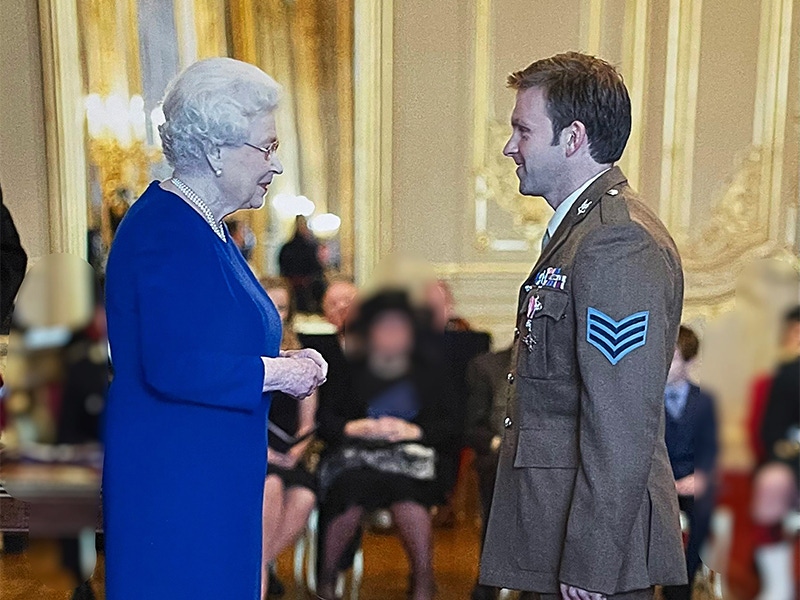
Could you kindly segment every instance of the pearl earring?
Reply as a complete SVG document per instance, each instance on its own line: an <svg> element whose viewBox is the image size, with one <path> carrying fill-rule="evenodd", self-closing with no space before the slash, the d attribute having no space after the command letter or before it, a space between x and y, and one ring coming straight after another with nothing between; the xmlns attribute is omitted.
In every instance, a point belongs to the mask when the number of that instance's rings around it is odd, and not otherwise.
<svg viewBox="0 0 800 600"><path fill-rule="evenodd" d="M221 177L223 172L221 168L218 168L214 170L214 173L216 177Z"/></svg>

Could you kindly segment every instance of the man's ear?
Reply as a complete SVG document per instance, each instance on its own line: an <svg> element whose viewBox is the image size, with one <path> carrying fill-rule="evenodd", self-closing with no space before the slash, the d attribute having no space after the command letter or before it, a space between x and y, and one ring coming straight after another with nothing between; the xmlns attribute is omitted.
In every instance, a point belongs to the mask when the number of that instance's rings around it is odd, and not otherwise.
<svg viewBox="0 0 800 600"><path fill-rule="evenodd" d="M585 125L581 122L576 120L563 130L561 134L562 142L564 144L566 157L570 157L577 153L581 148L588 147L588 138Z"/></svg>

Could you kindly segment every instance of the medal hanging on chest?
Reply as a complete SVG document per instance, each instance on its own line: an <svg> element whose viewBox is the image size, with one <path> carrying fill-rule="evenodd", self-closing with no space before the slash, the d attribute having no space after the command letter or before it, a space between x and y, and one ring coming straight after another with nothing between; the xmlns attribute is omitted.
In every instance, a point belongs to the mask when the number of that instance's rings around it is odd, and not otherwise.
<svg viewBox="0 0 800 600"><path fill-rule="evenodd" d="M536 339L532 334L532 327L533 319L537 312L541 310L543 306L538 295L533 295L528 302L527 314L527 318L525 323L526 333L522 340L529 352L533 352L533 346L538 343Z"/></svg>

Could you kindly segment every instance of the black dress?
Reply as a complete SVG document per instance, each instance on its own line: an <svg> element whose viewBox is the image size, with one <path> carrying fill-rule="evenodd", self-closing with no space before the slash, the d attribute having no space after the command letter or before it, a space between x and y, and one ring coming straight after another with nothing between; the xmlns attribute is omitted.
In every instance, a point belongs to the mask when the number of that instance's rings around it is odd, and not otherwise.
<svg viewBox="0 0 800 600"><path fill-rule="evenodd" d="M291 446L285 441L283 433L292 437L296 436L299 427L298 408L298 400L282 392L273 392L272 403L269 414L268 447L278 452L287 453ZM268 464L268 475L274 475L280 478L285 489L296 487L303 487L315 492L317 487L314 475L309 472L301 459L291 470L272 464Z"/></svg>
<svg viewBox="0 0 800 600"><path fill-rule="evenodd" d="M401 378L386 380L372 374L365 363L357 363L352 367L350 393L330 402L319 414L320 436L329 444L323 464L343 448L373 447L388 444L349 438L343 433L346 423L357 419L387 415L398 416L419 426L423 436L417 443L421 446L434 449L440 457L440 450L449 446L458 430L450 413L453 403L448 401L448 384L432 366L416 363L409 374ZM324 514L331 518L354 506L360 506L369 511L387 507L399 501L412 501L428 507L444 503L444 489L438 475L433 479L420 479L363 466L342 471L322 493Z"/></svg>

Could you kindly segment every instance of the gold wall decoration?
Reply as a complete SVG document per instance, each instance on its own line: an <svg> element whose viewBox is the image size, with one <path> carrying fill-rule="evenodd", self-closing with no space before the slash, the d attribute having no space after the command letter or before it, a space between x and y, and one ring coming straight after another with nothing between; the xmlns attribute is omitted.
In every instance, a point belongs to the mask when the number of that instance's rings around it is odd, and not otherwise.
<svg viewBox="0 0 800 600"><path fill-rule="evenodd" d="M591 55L596 55L600 54L604 22L604 0L581 0L581 27L582 31L581 38L584 42L584 51Z"/></svg>
<svg viewBox="0 0 800 600"><path fill-rule="evenodd" d="M341 225L339 236L342 271L349 276L353 277L355 252L354 241L355 222L354 209L354 101L356 80L354 76L354 37L355 37L353 0L336 2L336 13L333 22L336 32L334 39L334 57L335 69L338 75L336 82L336 94L339 112L349 116L351 122L346 126L340 127L338 133L338 152L339 174L335 193L338 197L338 209Z"/></svg>
<svg viewBox="0 0 800 600"><path fill-rule="evenodd" d="M354 222L359 225L355 230L355 274L360 283L367 281L378 264L392 249L392 209L391 202L392 184L391 177L392 121L393 1L354 0L355 37L354 42L354 69L358 76L355 87L354 108L354 157Z"/></svg>
<svg viewBox="0 0 800 600"><path fill-rule="evenodd" d="M115 230L139 192L145 189L149 181L150 164L161 161L162 157L159 147L148 146L143 136L134 136L129 140L109 135L98 135L91 138L89 145L91 162L97 167L102 203L100 209L100 231L105 248L110 248Z"/></svg>
<svg viewBox="0 0 800 600"><path fill-rule="evenodd" d="M502 250L508 247L526 250L533 246L527 243L541 238L552 211L542 198L521 195L518 190L518 181L509 167L509 159L500 152L485 152L484 163L479 169L475 178L476 210L476 232L479 241L478 248L485 250ZM513 217L513 229L522 239L522 244L512 245L519 240L497 240L488 225L488 205L494 203L501 209ZM508 138L508 125L504 122L494 121L488 125L487 143L489 148L501 148Z"/></svg>
<svg viewBox="0 0 800 600"><path fill-rule="evenodd" d="M173 9L177 33L178 48L181 68L185 68L197 60L213 57L228 56L229 52L228 47L226 23L226 0L173 0L174 4Z"/></svg>
<svg viewBox="0 0 800 600"><path fill-rule="evenodd" d="M681 249L687 281L686 306L689 313L712 317L734 300L739 272L753 261L766 257L777 257L799 266L796 256L796 228L789 224L792 214L796 215L800 198L794 197L787 202L783 194L783 174L784 148L788 138L798 143L797 131L787 127L790 49L792 32L792 0L762 0L758 50L757 76L753 123L753 145L743 153L728 183L714 203L710 219L699 227L700 233L692 237L685 234L691 201L687 198L671 202L670 214L682 213L683 217L672 227L681 233ZM791 175L796 184L800 174L795 170Z"/></svg>
<svg viewBox="0 0 800 600"><path fill-rule="evenodd" d="M692 222L693 207L698 200L693 192L697 160L694 147L698 118L698 91L700 84L700 60L703 36L713 34L703 30L703 0L626 0L622 41L622 69L632 97L632 135L621 163L632 185L637 188L643 169L643 148L648 104L663 106L660 151L650 148L660 159L660 214L681 247L687 279L686 309L714 314L728 306L734 295L735 273L744 260L783 253L794 226L785 225L797 212L797 198L787 204L783 191L785 146L791 139L796 145L798 137L787 130L787 96L792 75L790 68L793 28L793 0L762 0L752 148L745 148L726 181L721 177L719 192L711 201L710 219L701 223ZM489 255L499 250L490 217L492 205L513 213L514 230L523 239L532 240L541 234L551 212L541 200L518 196L515 179L496 151L508 135L508 127L492 115L489 81L493 66L492 11L498 0L475 0L474 74L473 153L475 245ZM596 53L604 47L598 32L607 33L605 0L580 0L580 29L585 51ZM651 26L665 8L667 19L664 75L662 98L648 91L652 56L663 50L650 42ZM505 249L519 250L524 247L500 244ZM790 175L797 180L797 169Z"/></svg>
<svg viewBox="0 0 800 600"><path fill-rule="evenodd" d="M232 46L230 50L232 57L253 64L259 64L259 56L257 44L258 38L256 34L256 8L250 0L229 0L227 4L230 22ZM256 211L246 211L240 216L249 226L254 233L259 251L255 252L252 259L253 267L259 276L268 273L266 252L262 250L268 247L269 221L269 211L266 206Z"/></svg>
<svg viewBox="0 0 800 600"><path fill-rule="evenodd" d="M85 61L85 71L84 75L88 92L107 96L115 94L126 96L141 93L141 73L139 59L137 0L115 0L112 4L105 0L86 0L79 3L80 31L83 41L83 57Z"/></svg>
<svg viewBox="0 0 800 600"><path fill-rule="evenodd" d="M133 202L145 189L150 178L150 165L162 160L156 132L147 132L147 120L142 92L142 75L140 61L138 0L116 0L112 3L102 0L89 0L80 3L79 31L82 38L82 56L85 66L83 76L85 88L85 130L88 134L89 163L97 169L93 173L99 188L99 207L88 202L88 227L99 231L103 246L107 251L110 247L117 226Z"/></svg>
<svg viewBox="0 0 800 600"><path fill-rule="evenodd" d="M632 125L631 132L624 154L619 164L633 188L639 190L639 186L642 167L642 149L646 110L647 90L646 86L650 60L647 50L648 36L648 22L649 0L626 0L623 45L622 71L630 93Z"/></svg>
<svg viewBox="0 0 800 600"><path fill-rule="evenodd" d="M736 286L741 270L753 261L769 256L791 260L791 250L776 239L770 239L767 222L760 219L753 199L758 197L763 166L763 155L759 149L753 148L740 159L740 166L718 200L701 236L687 240L681 248L684 270L686 277L686 310L696 318L701 315L712 317L718 315L721 308L729 307L735 296Z"/></svg>
<svg viewBox="0 0 800 600"><path fill-rule="evenodd" d="M48 169L50 251L76 254L85 259L87 254L86 234L87 228L87 213L86 204L87 192L83 112L83 92L79 75L73 66L79 63L78 15L74 3L51 0L39 0L39 10L42 44L46 134L46 148Z"/></svg>
<svg viewBox="0 0 800 600"><path fill-rule="evenodd" d="M759 49L756 102L753 126L753 145L762 149L763 156L758 207L759 218L767 222L770 237L777 237L781 224L781 215L775 204L782 192L783 163L786 125L788 114L788 99L790 71L793 6L794 0L762 0L762 10L759 37ZM797 52L798 41L793 45Z"/></svg>
<svg viewBox="0 0 800 600"><path fill-rule="evenodd" d="M680 242L689 224L692 190L695 129L699 76L702 0L669 0L669 20L663 126L662 135L662 160L660 198L660 210L663 221Z"/></svg>
<svg viewBox="0 0 800 600"><path fill-rule="evenodd" d="M541 239L549 217L549 210L543 199L523 196L518 191L518 183L508 165L508 159L497 150L504 146L510 133L507 121L497 119L491 114L490 91L490 77L493 55L491 49L492 11L491 0L475 0L475 39L473 47L473 148L472 167L473 183L474 244L477 249L484 252L526 252L535 247L532 241ZM494 204L512 216L514 232L504 232L499 235L490 222ZM587 0L593 8L597 8L597 0ZM509 237L507 233L517 233L515 237Z"/></svg>

